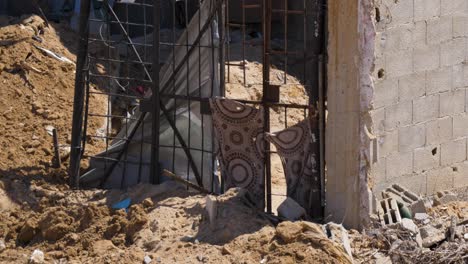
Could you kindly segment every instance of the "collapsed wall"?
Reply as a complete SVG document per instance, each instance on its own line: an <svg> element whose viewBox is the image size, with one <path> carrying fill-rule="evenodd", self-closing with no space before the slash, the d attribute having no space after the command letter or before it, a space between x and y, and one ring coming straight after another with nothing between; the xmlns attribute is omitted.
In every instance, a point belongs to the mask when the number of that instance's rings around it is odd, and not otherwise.
<svg viewBox="0 0 468 264"><path fill-rule="evenodd" d="M468 85L467 47L468 27L468 0L384 0L375 2L375 21L377 32L375 43L375 68L373 72L375 84L372 117L372 133L377 136L377 152L370 171L373 191L376 196L381 190L394 183L399 183L417 193L430 195L438 191L468 185L467 138L468 134L467 91Z"/></svg>

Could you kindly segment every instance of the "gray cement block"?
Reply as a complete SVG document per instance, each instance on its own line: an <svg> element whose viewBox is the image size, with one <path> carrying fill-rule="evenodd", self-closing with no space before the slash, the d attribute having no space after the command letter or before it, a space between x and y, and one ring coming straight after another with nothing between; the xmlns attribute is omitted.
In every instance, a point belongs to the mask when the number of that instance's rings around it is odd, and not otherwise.
<svg viewBox="0 0 468 264"><path fill-rule="evenodd" d="M412 101L405 101L399 103L395 105L387 106L385 109L385 130L388 131L392 130L396 128L408 125L412 123Z"/></svg>
<svg viewBox="0 0 468 264"><path fill-rule="evenodd" d="M465 112L465 90L455 90L457 91L447 92L440 94L440 117L451 116L455 114L459 114Z"/></svg>
<svg viewBox="0 0 468 264"><path fill-rule="evenodd" d="M450 165L459 162L465 161L467 158L467 142L466 138L464 138L457 140L448 142L441 145L441 164L442 166L446 165Z"/></svg>
<svg viewBox="0 0 468 264"><path fill-rule="evenodd" d="M437 145L443 142L447 141L451 139L453 135L453 128L452 117L443 117L445 118L440 118L426 123L426 144L429 145Z"/></svg>
<svg viewBox="0 0 468 264"><path fill-rule="evenodd" d="M432 19L432 18L440 16L441 11L440 0L414 0L414 20L417 21Z"/></svg>
<svg viewBox="0 0 468 264"><path fill-rule="evenodd" d="M424 146L426 142L425 127L425 123L413 125L399 128L399 151L401 152L412 151L416 148Z"/></svg>
<svg viewBox="0 0 468 264"><path fill-rule="evenodd" d="M439 107L439 102L440 98L438 94L426 96L420 98L413 101L413 123L417 123L434 120L439 117L440 112Z"/></svg>
<svg viewBox="0 0 468 264"><path fill-rule="evenodd" d="M441 67L447 66L451 66L459 64L464 62L465 60L466 44L467 42L465 38L457 38L441 44L440 53L440 59Z"/></svg>
<svg viewBox="0 0 468 264"><path fill-rule="evenodd" d="M416 172L422 172L423 170L427 170L435 168L440 166L440 151L438 147L436 146L430 146L428 147L418 148L414 150L414 167L413 171Z"/></svg>

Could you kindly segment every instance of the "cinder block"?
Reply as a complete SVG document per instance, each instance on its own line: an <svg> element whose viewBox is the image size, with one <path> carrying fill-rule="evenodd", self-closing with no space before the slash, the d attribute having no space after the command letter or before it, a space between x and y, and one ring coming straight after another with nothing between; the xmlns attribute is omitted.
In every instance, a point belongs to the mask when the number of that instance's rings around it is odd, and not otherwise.
<svg viewBox="0 0 468 264"><path fill-rule="evenodd" d="M468 16L466 15L462 15L464 16L457 16L453 17L453 37L457 38L458 37L467 37L468 35ZM467 0L462 0L465 1Z"/></svg>
<svg viewBox="0 0 468 264"><path fill-rule="evenodd" d="M390 131L398 127L407 125L412 123L412 101L405 101L397 104L389 106L385 108L385 130Z"/></svg>
<svg viewBox="0 0 468 264"><path fill-rule="evenodd" d="M386 181L386 159L385 157L381 157L377 163L372 164L371 169L371 175L373 175L373 181L374 185L378 185Z"/></svg>
<svg viewBox="0 0 468 264"><path fill-rule="evenodd" d="M448 16L447 17L443 17L427 21L427 42L429 45L438 44L452 39L452 28L453 26L452 17Z"/></svg>
<svg viewBox="0 0 468 264"><path fill-rule="evenodd" d="M468 11L468 1L464 0L441 0L441 14L442 16L447 15L465 13Z"/></svg>
<svg viewBox="0 0 468 264"><path fill-rule="evenodd" d="M465 58L466 47L466 43L467 43L465 38L459 38L451 40L449 42L441 44L441 49L440 62L442 67L447 66L451 66L459 64L464 62Z"/></svg>
<svg viewBox="0 0 468 264"><path fill-rule="evenodd" d="M451 90L452 86L452 80L451 75L452 71L452 67L445 67L445 68L438 70L427 72L426 79L426 94L429 95L431 94L443 92Z"/></svg>
<svg viewBox="0 0 468 264"><path fill-rule="evenodd" d="M414 0L414 17L415 21L418 21L430 19L440 16L441 11L440 0Z"/></svg>
<svg viewBox="0 0 468 264"><path fill-rule="evenodd" d="M453 135L453 128L452 117L443 117L445 118L440 118L426 123L426 144L429 145L434 145L451 140Z"/></svg>
<svg viewBox="0 0 468 264"><path fill-rule="evenodd" d="M371 110L369 113L371 117L373 125L372 133L378 136L385 134L385 108L378 108L380 109Z"/></svg>
<svg viewBox="0 0 468 264"><path fill-rule="evenodd" d="M459 115L453 116L453 138L457 138L464 137L468 136L468 115L466 114L461 114L463 115Z"/></svg>
<svg viewBox="0 0 468 264"><path fill-rule="evenodd" d="M387 76L392 77L397 77L405 75L409 73L413 72L413 54L412 50L407 50L403 51L392 52L388 53L386 57L386 64Z"/></svg>
<svg viewBox="0 0 468 264"><path fill-rule="evenodd" d="M401 177L397 178L394 179L393 182L405 187L411 191L417 194L425 194L427 189L426 190L427 185L427 183L426 185L427 179L426 174L422 173L416 173L418 174L413 174L405 175Z"/></svg>
<svg viewBox="0 0 468 264"><path fill-rule="evenodd" d="M426 137L425 134L425 125L426 124L422 123L420 124L412 125L404 127L399 128L399 151L401 152L412 151L417 148L424 146Z"/></svg>
<svg viewBox="0 0 468 264"><path fill-rule="evenodd" d="M466 66L462 64L458 64L458 65L453 66L452 75L452 87L453 89L466 87L465 86L464 69Z"/></svg>
<svg viewBox="0 0 468 264"><path fill-rule="evenodd" d="M413 24L405 24L400 26L389 29L384 33L386 39L384 43L385 43L384 48L385 52L397 51L412 48L413 46L412 41L413 43L413 34L412 30L413 28Z"/></svg>
<svg viewBox="0 0 468 264"><path fill-rule="evenodd" d="M464 138L457 140L448 142L441 144L441 164L442 166L446 166L465 161L467 158L467 142L466 138Z"/></svg>
<svg viewBox="0 0 468 264"><path fill-rule="evenodd" d="M398 130L394 130L389 132L388 132L378 138L378 142L380 150L380 155L381 157L385 157L391 154L398 152Z"/></svg>
<svg viewBox="0 0 468 264"><path fill-rule="evenodd" d="M440 16L440 0L414 0L414 20L417 21L425 20Z"/></svg>
<svg viewBox="0 0 468 264"><path fill-rule="evenodd" d="M461 113L465 112L465 91L464 89L462 90L458 90L451 92L440 93L440 117L442 117Z"/></svg>
<svg viewBox="0 0 468 264"><path fill-rule="evenodd" d="M429 147L418 148L414 150L414 167L413 171L416 172L420 172L431 169L439 167L440 163L440 151L438 146L427 146Z"/></svg>
<svg viewBox="0 0 468 264"><path fill-rule="evenodd" d="M454 164L451 166L454 173L454 185L455 187L468 186L468 162L462 162L464 163Z"/></svg>
<svg viewBox="0 0 468 264"><path fill-rule="evenodd" d="M414 59L414 70L415 72L419 72L433 70L437 69L440 65L440 47L437 45L434 45L430 46L425 46L418 48L414 49L413 53Z"/></svg>
<svg viewBox="0 0 468 264"><path fill-rule="evenodd" d="M399 81L398 88L399 86L399 97L400 101L409 100L410 100L424 96L425 92L425 89L426 77L425 73L415 73L413 74L401 77Z"/></svg>
<svg viewBox="0 0 468 264"><path fill-rule="evenodd" d="M389 14L388 18L390 18L386 23L389 27L397 26L402 24L411 23L413 20L413 0L402 0L397 2L393 1L387 1L380 9L384 11L388 10Z"/></svg>
<svg viewBox="0 0 468 264"><path fill-rule="evenodd" d="M427 43L427 23L424 21L414 22L413 35L413 47L421 47L426 45Z"/></svg>
<svg viewBox="0 0 468 264"><path fill-rule="evenodd" d="M413 163L413 153L411 152L404 152L406 153L399 152L401 153L396 153L387 157L386 160L386 170L387 180L389 181L395 178L412 173Z"/></svg>
<svg viewBox="0 0 468 264"><path fill-rule="evenodd" d="M379 81L375 83L374 94L374 108L379 108L381 107L390 105L395 104L398 102L398 80L396 79L384 79L386 80Z"/></svg>
<svg viewBox="0 0 468 264"><path fill-rule="evenodd" d="M453 187L453 172L451 167L447 167L445 168L437 169L429 171L425 173L427 178L427 194L430 195L434 194L438 191L450 189L454 188Z"/></svg>
<svg viewBox="0 0 468 264"><path fill-rule="evenodd" d="M425 96L420 98L413 101L413 123L418 123L433 120L439 117L439 97L438 93L433 95Z"/></svg>
<svg viewBox="0 0 468 264"><path fill-rule="evenodd" d="M388 199L384 199L379 202L378 211L378 215L382 225L386 225L391 224L400 223L402 220L397 203L394 199L390 198L386 198Z"/></svg>

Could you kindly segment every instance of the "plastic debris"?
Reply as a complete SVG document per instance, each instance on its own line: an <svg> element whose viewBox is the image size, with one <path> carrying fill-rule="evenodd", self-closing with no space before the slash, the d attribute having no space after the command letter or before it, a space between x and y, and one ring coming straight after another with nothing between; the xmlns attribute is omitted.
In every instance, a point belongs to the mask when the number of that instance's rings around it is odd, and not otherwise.
<svg viewBox="0 0 468 264"><path fill-rule="evenodd" d="M123 209L127 210L131 203L131 198L127 198L123 200L112 205L112 209L118 210Z"/></svg>

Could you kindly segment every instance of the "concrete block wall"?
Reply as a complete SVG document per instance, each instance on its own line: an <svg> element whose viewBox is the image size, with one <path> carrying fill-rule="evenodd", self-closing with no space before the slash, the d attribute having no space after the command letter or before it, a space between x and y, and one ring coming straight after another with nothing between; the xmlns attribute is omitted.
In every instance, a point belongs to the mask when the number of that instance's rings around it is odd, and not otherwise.
<svg viewBox="0 0 468 264"><path fill-rule="evenodd" d="M373 108L370 113L372 118L372 133L377 136L379 151L377 162L372 164L370 172L372 179L374 195L393 183L399 183L418 193L431 195L437 191L455 187L468 186L468 150L467 146L468 130L468 0L381 0L375 4L376 35L375 48L374 91Z"/></svg>

